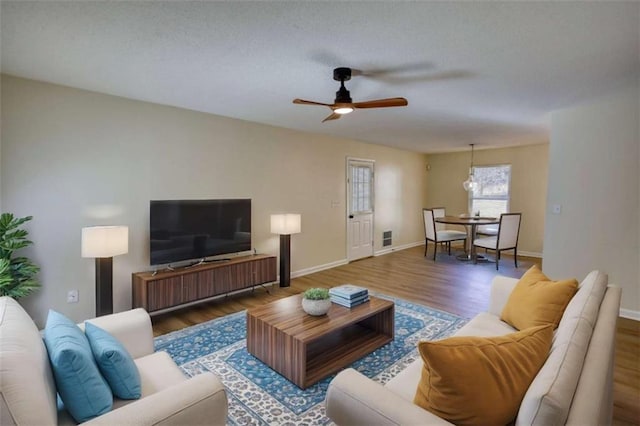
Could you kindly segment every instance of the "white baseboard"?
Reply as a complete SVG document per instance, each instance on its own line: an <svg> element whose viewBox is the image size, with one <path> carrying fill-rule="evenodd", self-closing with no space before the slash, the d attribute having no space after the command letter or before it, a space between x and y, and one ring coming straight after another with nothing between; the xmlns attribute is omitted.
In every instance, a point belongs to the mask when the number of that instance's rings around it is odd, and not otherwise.
<svg viewBox="0 0 640 426"><path fill-rule="evenodd" d="M636 311L622 308L620 308L620 316L629 319L640 321L640 311Z"/></svg>
<svg viewBox="0 0 640 426"><path fill-rule="evenodd" d="M294 278L303 276L317 272L329 269L347 264L349 262L345 259L340 260L321 265L316 266L296 271L291 272L291 278Z"/></svg>
<svg viewBox="0 0 640 426"><path fill-rule="evenodd" d="M422 245L424 245L424 242L415 242L399 246L388 247L374 252L374 256L379 256L388 254L393 252L410 248Z"/></svg>
<svg viewBox="0 0 640 426"><path fill-rule="evenodd" d="M336 261L325 264L303 269L291 272L291 278L301 277L307 275L336 267L348 264L348 259L342 259ZM421 242L414 242L416 243L411 243L400 246L398 246L387 248L374 252L374 256L378 256L387 254L391 253L395 251L407 249L413 247L419 246L424 244Z"/></svg>
<svg viewBox="0 0 640 426"><path fill-rule="evenodd" d="M542 258L542 253L525 251L518 251L518 255L526 256L527 257ZM506 252L504 253L508 254L511 252Z"/></svg>

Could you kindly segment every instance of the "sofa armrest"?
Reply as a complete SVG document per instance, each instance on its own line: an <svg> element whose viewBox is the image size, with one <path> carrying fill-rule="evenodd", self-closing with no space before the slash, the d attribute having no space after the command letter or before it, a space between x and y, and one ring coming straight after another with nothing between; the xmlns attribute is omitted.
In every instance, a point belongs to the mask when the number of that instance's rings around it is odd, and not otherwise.
<svg viewBox="0 0 640 426"><path fill-rule="evenodd" d="M227 420L227 411L228 403L224 386L214 374L206 372L198 375L178 384L114 410L82 424L87 426L110 425L181 425L225 425Z"/></svg>
<svg viewBox="0 0 640 426"><path fill-rule="evenodd" d="M599 310L598 316L588 348L579 380L570 408L566 425L600 424L607 425L612 424L613 406L613 387L615 362L616 330L621 298L621 287L609 285L605 294Z"/></svg>
<svg viewBox="0 0 640 426"><path fill-rule="evenodd" d="M331 381L326 396L325 405L327 416L338 425L348 425L353 426L364 425L451 425L450 423L415 405L411 401L407 401L378 383L370 379L353 369L346 369L341 372Z"/></svg>
<svg viewBox="0 0 640 426"><path fill-rule="evenodd" d="M133 358L136 359L150 354L154 352L153 333L150 317L148 313L142 308L135 309L95 318L87 321L105 330L121 342ZM84 328L82 323L81 327Z"/></svg>
<svg viewBox="0 0 640 426"><path fill-rule="evenodd" d="M504 307L513 289L519 280L519 279L502 276L495 276L492 282L488 312L495 315L499 318Z"/></svg>

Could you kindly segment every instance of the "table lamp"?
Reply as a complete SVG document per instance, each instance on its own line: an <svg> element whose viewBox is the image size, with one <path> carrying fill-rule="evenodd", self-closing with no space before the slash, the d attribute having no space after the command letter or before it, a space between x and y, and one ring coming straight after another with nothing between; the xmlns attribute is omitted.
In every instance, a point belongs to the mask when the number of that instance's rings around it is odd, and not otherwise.
<svg viewBox="0 0 640 426"><path fill-rule="evenodd" d="M301 231L301 214L276 214L271 216L271 233L280 234L280 263L279 267L280 277L280 287L288 287L290 284L290 235L300 233Z"/></svg>
<svg viewBox="0 0 640 426"><path fill-rule="evenodd" d="M95 258L96 292L96 317L113 313L112 267L113 256L128 253L128 227L124 226L94 226L82 228L81 254L83 258Z"/></svg>

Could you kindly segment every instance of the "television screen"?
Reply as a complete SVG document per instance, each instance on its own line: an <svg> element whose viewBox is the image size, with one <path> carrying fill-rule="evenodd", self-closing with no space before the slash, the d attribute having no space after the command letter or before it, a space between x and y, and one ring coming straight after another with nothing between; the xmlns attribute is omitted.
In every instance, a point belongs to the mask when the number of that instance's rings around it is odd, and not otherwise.
<svg viewBox="0 0 640 426"><path fill-rule="evenodd" d="M167 200L150 202L150 265L158 265L193 259L203 259L207 257L251 250L251 199L222 199L218 200Z"/></svg>

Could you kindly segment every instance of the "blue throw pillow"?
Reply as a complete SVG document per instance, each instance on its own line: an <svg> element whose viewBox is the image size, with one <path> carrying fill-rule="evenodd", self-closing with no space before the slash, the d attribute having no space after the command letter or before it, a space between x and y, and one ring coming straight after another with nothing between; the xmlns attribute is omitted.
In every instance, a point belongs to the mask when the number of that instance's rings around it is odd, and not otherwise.
<svg viewBox="0 0 640 426"><path fill-rule="evenodd" d="M139 372L130 354L119 341L106 331L89 322L85 322L85 334L89 341L93 355L101 372L107 381L114 395L122 399L139 399L141 396L141 381Z"/></svg>
<svg viewBox="0 0 640 426"><path fill-rule="evenodd" d="M112 407L113 397L110 389L107 383L100 373L95 361L88 341L85 335L77 325L60 313L50 310L45 328L44 339L56 383L57 390L69 414L78 422L84 422L110 411Z"/></svg>

